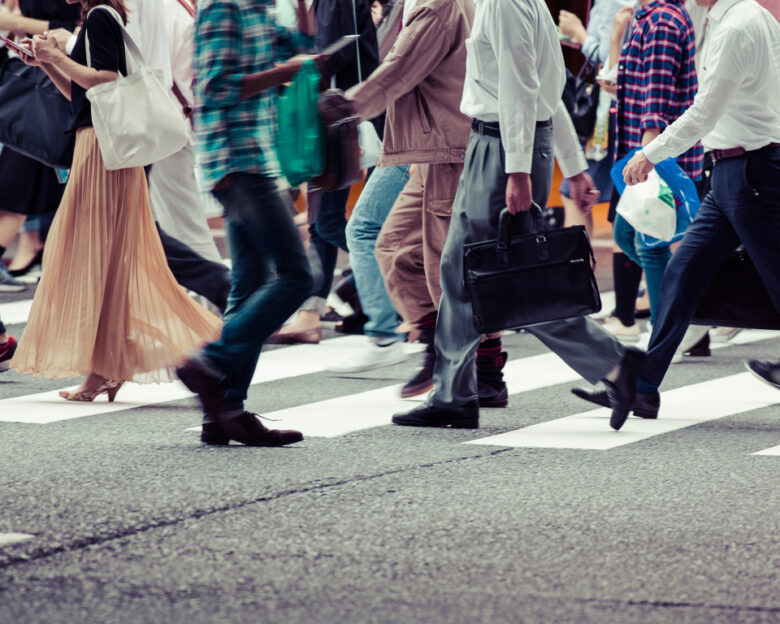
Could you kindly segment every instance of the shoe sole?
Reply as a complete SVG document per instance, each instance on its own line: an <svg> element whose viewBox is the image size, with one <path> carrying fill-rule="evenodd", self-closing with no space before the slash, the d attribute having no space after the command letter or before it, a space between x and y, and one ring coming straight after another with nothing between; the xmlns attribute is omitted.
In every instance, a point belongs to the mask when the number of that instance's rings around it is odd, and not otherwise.
<svg viewBox="0 0 780 624"><path fill-rule="evenodd" d="M490 399L485 399L479 398L479 404L480 408L506 408L508 405L508 399L500 399L496 400Z"/></svg>
<svg viewBox="0 0 780 624"><path fill-rule="evenodd" d="M5 362L0 362L0 373L8 371L10 367L10 360Z"/></svg>
<svg viewBox="0 0 780 624"><path fill-rule="evenodd" d="M757 373L751 368L747 362L745 364L746 371L747 369L755 378L768 385L776 389L780 390L780 384L774 382L765 378Z"/></svg>
<svg viewBox="0 0 780 624"><path fill-rule="evenodd" d="M356 368L344 369L340 369L332 368L328 369L329 372L339 374L348 374L366 372L392 366L405 362L409 358L405 356L399 359L369 366L364 366Z"/></svg>
<svg viewBox="0 0 780 624"><path fill-rule="evenodd" d="M392 423L399 426L421 427L434 428L446 428L448 427L456 429L478 429L479 427L478 421L468 420L454 420L433 424L429 422L405 422L394 419L393 418Z"/></svg>
<svg viewBox="0 0 780 624"><path fill-rule="evenodd" d="M16 286L0 285L0 292L11 293L15 293L23 291L27 288L27 284L25 284L20 286Z"/></svg>

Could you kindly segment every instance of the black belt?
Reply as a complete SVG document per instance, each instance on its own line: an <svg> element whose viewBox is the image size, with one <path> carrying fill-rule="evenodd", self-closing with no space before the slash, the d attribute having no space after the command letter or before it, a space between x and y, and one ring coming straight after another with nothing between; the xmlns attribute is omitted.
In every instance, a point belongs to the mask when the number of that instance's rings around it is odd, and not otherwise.
<svg viewBox="0 0 780 624"><path fill-rule="evenodd" d="M749 151L742 147L738 147L720 150L711 150L709 153L711 156L713 163L717 163L719 161L740 157L748 154L760 152L764 150L772 149L780 147L780 143L774 142L758 149Z"/></svg>
<svg viewBox="0 0 780 624"><path fill-rule="evenodd" d="M480 134L491 136L497 138L501 138L499 123L497 122L489 122L473 119L472 122L472 130ZM544 128L552 125L552 119L545 120L536 122L536 128Z"/></svg>

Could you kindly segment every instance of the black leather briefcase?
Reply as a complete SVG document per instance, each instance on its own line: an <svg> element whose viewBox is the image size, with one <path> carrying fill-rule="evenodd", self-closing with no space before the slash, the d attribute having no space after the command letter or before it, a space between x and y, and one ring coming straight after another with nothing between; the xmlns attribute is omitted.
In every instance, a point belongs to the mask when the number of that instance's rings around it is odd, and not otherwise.
<svg viewBox="0 0 780 624"><path fill-rule="evenodd" d="M738 250L727 261L716 274L706 294L700 302L692 322L701 325L775 330L780 328L780 312L776 309L772 300L752 261L744 250Z"/></svg>
<svg viewBox="0 0 780 624"><path fill-rule="evenodd" d="M479 332L488 333L595 313L601 309L601 301L594 274L595 258L585 228L578 226L547 230L544 225L541 208L534 204L532 211L534 225L532 233L511 235L512 218L506 208L500 213L498 239L464 245L464 268L465 284L472 302L474 319Z"/></svg>

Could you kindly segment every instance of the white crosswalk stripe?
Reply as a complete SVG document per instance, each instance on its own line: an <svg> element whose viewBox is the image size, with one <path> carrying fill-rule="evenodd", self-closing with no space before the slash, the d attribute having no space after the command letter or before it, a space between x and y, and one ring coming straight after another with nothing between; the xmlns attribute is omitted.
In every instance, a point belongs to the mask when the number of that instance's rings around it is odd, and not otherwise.
<svg viewBox="0 0 780 624"><path fill-rule="evenodd" d="M768 456L780 456L780 445L753 453L753 455Z"/></svg>
<svg viewBox="0 0 780 624"><path fill-rule="evenodd" d="M489 446L608 450L715 419L780 404L780 393L758 382L746 372L679 388L663 393L661 419L654 421L631 418L620 432L610 431L608 424L608 410L598 409L571 415L551 414L551 420L497 435L471 440L465 444ZM332 438L390 424L393 413L410 409L425 398L400 399L400 383L278 410L264 415L274 420L273 427L299 429L308 437ZM115 403L108 403L103 396L94 403L65 402L59 397L56 390L0 400L0 421L40 425L152 406L193 396L180 382L159 385L127 384L120 392ZM329 364L340 360L365 339L360 335L325 340L320 345L301 345L271 350L263 354L252 383L259 384L306 375L325 373ZM578 381L580 377L553 353L510 359L503 372L511 395L516 395ZM780 332L749 330L740 333L729 343L712 343L713 350L779 338ZM0 313L7 324L26 321L31 301L27 300L0 305ZM752 454L780 457L779 445ZM604 293L605 308L610 309L612 293ZM418 345L406 345L410 353L420 350Z"/></svg>
<svg viewBox="0 0 780 624"><path fill-rule="evenodd" d="M169 384L153 385L128 384L120 390L115 403L108 403L103 396L91 403L65 401L58 396L58 390L0 400L0 422L15 422L35 424L43 424L113 412L187 398L194 395L177 381ZM332 362L344 357L346 353L365 340L364 336L348 336L324 341L318 345L301 345L271 350L264 354L253 378L252 384L261 383L321 372ZM419 351L418 345L405 345L410 352Z"/></svg>
<svg viewBox="0 0 780 624"><path fill-rule="evenodd" d="M662 417L657 420L631 418L618 433L610 430L607 421L610 411L604 408L592 410L498 435L471 441L466 443L494 446L606 450L629 444L654 436L724 417L774 405L780 403L780 393L756 380L748 372L683 387L662 393Z"/></svg>
<svg viewBox="0 0 780 624"><path fill-rule="evenodd" d="M0 547L8 546L25 541L27 541L34 538L36 536L32 535L23 533L0 533Z"/></svg>

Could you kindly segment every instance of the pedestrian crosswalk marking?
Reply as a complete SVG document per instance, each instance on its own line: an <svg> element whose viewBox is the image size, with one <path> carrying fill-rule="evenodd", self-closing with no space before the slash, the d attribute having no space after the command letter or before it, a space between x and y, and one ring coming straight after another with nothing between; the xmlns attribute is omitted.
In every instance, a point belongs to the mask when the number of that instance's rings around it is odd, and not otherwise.
<svg viewBox="0 0 780 624"><path fill-rule="evenodd" d="M29 317L32 304L32 298L8 303L0 304L0 317L5 325L26 323Z"/></svg>
<svg viewBox="0 0 780 624"><path fill-rule="evenodd" d="M471 444L510 447L555 448L598 450L608 450L655 436L720 418L767 407L780 403L780 393L756 380L748 372L683 387L663 393L659 420L647 420L631 416L619 433L610 429L608 423L610 411L604 408L597 409L533 425L501 434L467 442Z"/></svg>
<svg viewBox="0 0 780 624"><path fill-rule="evenodd" d="M27 541L34 538L34 535L27 534L21 533L0 533L0 547L8 546L25 541Z"/></svg>
<svg viewBox="0 0 780 624"><path fill-rule="evenodd" d="M292 428L303 432L305 436L330 438L362 430L390 424L392 415L397 412L409 410L424 400L424 395L416 399L400 399L401 384L355 394L348 395L264 414L267 418L275 420L272 424L274 428ZM576 380L580 377L555 354L549 353L510 361L505 366L504 375L510 394L516 394Z"/></svg>
<svg viewBox="0 0 780 624"><path fill-rule="evenodd" d="M766 456L780 456L780 445L753 453L753 455Z"/></svg>
<svg viewBox="0 0 780 624"><path fill-rule="evenodd" d="M114 412L187 398L194 395L177 381L169 384L126 384L120 391L114 403L108 403L103 395L91 403L69 402L58 396L58 390L0 400L0 422L12 422L42 424ZM268 351L261 358L251 383L256 384L320 372L333 362L343 358L366 339L362 336L347 336L324 341L318 345L300 345ZM417 350L417 345L404 345L411 351Z"/></svg>

